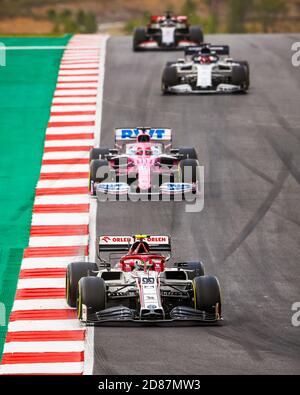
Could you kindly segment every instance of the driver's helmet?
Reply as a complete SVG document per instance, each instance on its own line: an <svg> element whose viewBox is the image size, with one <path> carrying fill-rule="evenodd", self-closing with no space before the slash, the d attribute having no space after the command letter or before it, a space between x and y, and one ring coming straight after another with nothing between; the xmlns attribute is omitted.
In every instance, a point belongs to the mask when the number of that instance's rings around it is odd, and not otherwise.
<svg viewBox="0 0 300 395"><path fill-rule="evenodd" d="M201 54L201 55L195 57L194 60L196 63L203 64L210 64L211 62L211 58L209 54L205 55Z"/></svg>
<svg viewBox="0 0 300 395"><path fill-rule="evenodd" d="M211 54L211 51L209 47L208 46L204 46L201 50L201 54L205 55L210 54Z"/></svg>
<svg viewBox="0 0 300 395"><path fill-rule="evenodd" d="M135 270L143 270L144 268L144 264L143 260L139 259L136 259L132 262L134 263L133 268Z"/></svg>

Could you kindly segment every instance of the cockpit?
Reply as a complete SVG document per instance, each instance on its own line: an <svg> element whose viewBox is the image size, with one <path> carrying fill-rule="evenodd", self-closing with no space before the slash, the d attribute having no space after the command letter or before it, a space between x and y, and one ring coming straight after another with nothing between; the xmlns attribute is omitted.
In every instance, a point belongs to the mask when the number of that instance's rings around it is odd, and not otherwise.
<svg viewBox="0 0 300 395"><path fill-rule="evenodd" d="M127 144L126 147L126 154L130 156L139 155L139 156L143 155L148 156L157 156L162 154L162 145L160 144L141 144L139 145L135 143L136 144Z"/></svg>

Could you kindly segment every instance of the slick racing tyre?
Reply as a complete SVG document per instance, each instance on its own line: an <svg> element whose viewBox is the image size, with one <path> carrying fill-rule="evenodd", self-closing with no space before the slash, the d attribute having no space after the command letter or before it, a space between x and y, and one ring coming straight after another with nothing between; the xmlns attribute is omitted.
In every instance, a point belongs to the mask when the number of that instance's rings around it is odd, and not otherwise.
<svg viewBox="0 0 300 395"><path fill-rule="evenodd" d="M108 154L109 156L109 149L107 148L92 148L90 152L90 156L89 158L90 162L95 159L105 159Z"/></svg>
<svg viewBox="0 0 300 395"><path fill-rule="evenodd" d="M240 86L243 92L247 92L247 91L249 87L249 80L246 67L244 65L240 65L238 66L233 66L232 68L231 83L234 85Z"/></svg>
<svg viewBox="0 0 300 395"><path fill-rule="evenodd" d="M99 183L104 181L109 175L109 164L107 160L99 159L93 159L90 164L90 171L89 188L91 195L95 196L96 192L95 183ZM100 170L101 166L104 169Z"/></svg>
<svg viewBox="0 0 300 395"><path fill-rule="evenodd" d="M147 41L147 37L146 30L144 27L139 27L135 29L133 37L133 51L140 51L141 49L139 46L141 43Z"/></svg>
<svg viewBox="0 0 300 395"><path fill-rule="evenodd" d="M92 276L97 276L94 272L98 270L96 263L88 262L73 262L68 265L66 273L66 296L67 304L71 307L76 307L76 300L78 287L78 283L81 278L89 275Z"/></svg>
<svg viewBox="0 0 300 395"><path fill-rule="evenodd" d="M208 313L215 313L216 304L218 306L218 311L221 316L221 301L220 288L219 283L217 278L213 276L201 276L194 278L194 297L195 307L197 310L204 311Z"/></svg>
<svg viewBox="0 0 300 395"><path fill-rule="evenodd" d="M246 89L248 90L250 86L250 67L248 61L236 61L234 62L238 63L245 68L246 72Z"/></svg>
<svg viewBox="0 0 300 395"><path fill-rule="evenodd" d="M78 319L85 321L89 315L105 309L106 305L106 289L105 282L102 278L98 277L83 277L79 282L78 288L77 303L77 313Z"/></svg>
<svg viewBox="0 0 300 395"><path fill-rule="evenodd" d="M189 34L190 40L197 44L199 44L203 43L204 39L203 31L202 30L200 26L191 26L189 29Z"/></svg>
<svg viewBox="0 0 300 395"><path fill-rule="evenodd" d="M205 275L205 271L203 262L202 262L186 261L188 262L183 262L177 265L181 268L187 271L188 278L189 280L193 280L196 277L204 276Z"/></svg>
<svg viewBox="0 0 300 395"><path fill-rule="evenodd" d="M166 67L169 67L177 63L178 62L173 61L169 61L167 62L166 63Z"/></svg>
<svg viewBox="0 0 300 395"><path fill-rule="evenodd" d="M183 147L178 149L180 150L178 151L179 155L182 155L182 159L193 159L197 160L198 159L197 154L195 148Z"/></svg>
<svg viewBox="0 0 300 395"><path fill-rule="evenodd" d="M181 182L186 183L196 183L198 180L198 161L195 159L185 159L180 161Z"/></svg>
<svg viewBox="0 0 300 395"><path fill-rule="evenodd" d="M162 93L166 94L167 93L169 92L169 88L178 84L179 80L178 82L177 68L172 66L166 66L163 72L162 79L162 86L161 84L162 89Z"/></svg>

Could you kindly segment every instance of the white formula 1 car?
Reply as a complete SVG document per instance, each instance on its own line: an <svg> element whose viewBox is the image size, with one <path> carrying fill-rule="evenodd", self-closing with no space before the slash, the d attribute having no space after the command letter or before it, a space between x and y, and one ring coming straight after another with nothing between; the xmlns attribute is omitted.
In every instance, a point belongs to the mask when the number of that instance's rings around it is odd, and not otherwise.
<svg viewBox="0 0 300 395"><path fill-rule="evenodd" d="M229 93L240 92L247 93L250 83L250 71L248 61L243 61L235 60L229 57L229 46L215 46L208 44L204 44L196 47L189 47L185 49L185 58L172 62L168 62L164 69L162 77L162 90L163 94L172 93Z"/></svg>
<svg viewBox="0 0 300 395"><path fill-rule="evenodd" d="M194 262L189 261L173 263L173 267L166 267L166 263L170 260L171 243L170 236L160 235L125 235L121 236L109 235L104 235L99 237L97 246L99 263L85 262L73 262L68 265L66 276L66 298L69 306L77 308L78 319L82 322L90 325L137 324L198 324L202 323L215 324L222 320L221 311L221 300L219 283L216 277L204 275L204 267L202 261ZM103 259L99 253L109 253L109 259ZM164 256L163 252L169 253Z"/></svg>
<svg viewBox="0 0 300 395"><path fill-rule="evenodd" d="M133 37L133 50L137 51L159 49L181 49L187 46L198 45L203 42L203 32L200 26L190 26L187 16L176 16L169 12L166 12L165 15L159 16L151 16L150 20L146 27L139 27L135 29Z"/></svg>

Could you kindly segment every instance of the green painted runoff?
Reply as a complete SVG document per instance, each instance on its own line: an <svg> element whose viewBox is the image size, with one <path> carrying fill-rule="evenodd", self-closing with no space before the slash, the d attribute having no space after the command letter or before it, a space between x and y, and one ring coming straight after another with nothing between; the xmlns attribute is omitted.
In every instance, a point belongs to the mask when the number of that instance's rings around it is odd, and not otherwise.
<svg viewBox="0 0 300 395"><path fill-rule="evenodd" d="M60 61L63 51L62 49L34 50L6 50L6 67L0 66L0 211L0 359L2 353L6 334L9 315L12 307L24 248L28 245L33 203L35 194L35 188L39 175L45 135L53 93L55 88ZM60 38L0 38L0 42L8 46L57 46L66 45L71 36L65 36Z"/></svg>

